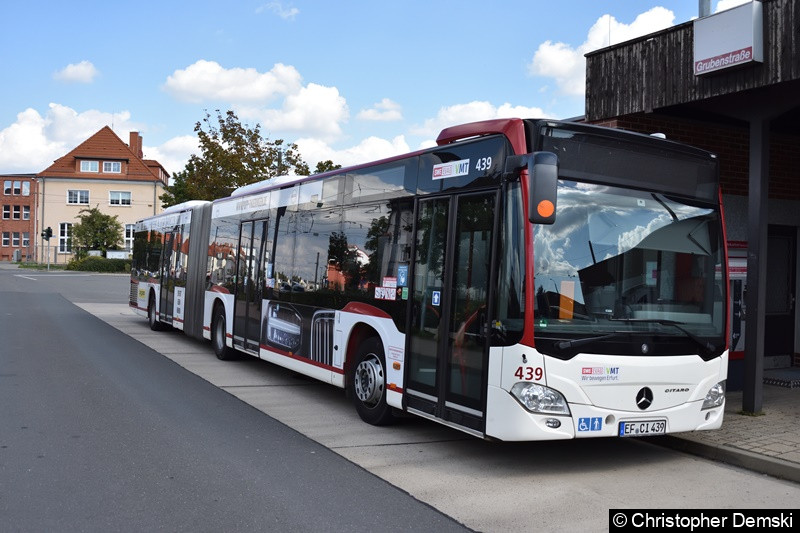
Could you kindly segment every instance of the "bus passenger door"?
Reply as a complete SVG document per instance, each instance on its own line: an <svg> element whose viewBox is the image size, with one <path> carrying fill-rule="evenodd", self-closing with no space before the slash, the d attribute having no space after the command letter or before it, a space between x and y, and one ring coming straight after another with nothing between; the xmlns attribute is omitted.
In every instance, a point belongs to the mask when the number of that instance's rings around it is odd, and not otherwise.
<svg viewBox="0 0 800 533"><path fill-rule="evenodd" d="M497 192L456 195L419 201L415 242L416 255L411 283L411 323L408 333L405 407L425 416L433 417L478 435L484 434L488 347L488 310L492 251L497 209Z"/></svg>
<svg viewBox="0 0 800 533"><path fill-rule="evenodd" d="M263 255L262 245L267 224L266 220L243 222L240 226L240 237L237 258L235 301L235 308L233 322L233 339L234 345L257 354L260 346L260 329L263 274L263 267L261 259Z"/></svg>
<svg viewBox="0 0 800 533"><path fill-rule="evenodd" d="M175 232L166 232L164 238L161 259L160 286L160 308L159 315L161 320L171 324L173 319L173 308L175 284L175 275L173 263L174 259L174 247L176 236Z"/></svg>

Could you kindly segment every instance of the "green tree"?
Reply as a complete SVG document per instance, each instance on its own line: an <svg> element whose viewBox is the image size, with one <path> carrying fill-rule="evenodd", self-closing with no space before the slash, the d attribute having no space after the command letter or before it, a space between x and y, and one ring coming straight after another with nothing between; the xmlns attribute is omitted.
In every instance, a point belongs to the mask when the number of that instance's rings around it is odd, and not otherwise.
<svg viewBox="0 0 800 533"><path fill-rule="evenodd" d="M325 161L321 161L317 163L314 173L317 174L333 170L341 169L339 168L343 167L339 164L334 164L331 159Z"/></svg>
<svg viewBox="0 0 800 533"><path fill-rule="evenodd" d="M173 173L172 184L165 188L165 192L160 197L162 204L166 207L176 205L192 199L189 194L187 179L189 176L194 174L194 168L191 160L182 172Z"/></svg>
<svg viewBox="0 0 800 533"><path fill-rule="evenodd" d="M381 263L381 254L388 238L390 237L388 233L389 227L389 217L382 216L373 220L369 227L364 247L369 254L369 262L364 268L366 276L369 281L377 283L380 281L379 270Z"/></svg>
<svg viewBox="0 0 800 533"><path fill-rule="evenodd" d="M243 124L232 110L228 110L224 115L217 109L215 118L207 112L205 118L194 125L200 147L200 155L192 154L184 170L175 175L173 183L161 198L165 207L188 200L211 200L227 196L238 187L284 174L308 175L309 168L302 158L295 143L285 143L283 139L271 140L263 137L258 123L253 127Z"/></svg>
<svg viewBox="0 0 800 533"><path fill-rule="evenodd" d="M108 215L101 212L98 207L82 209L79 213L78 218L80 222L72 226L71 237L71 243L72 249L78 259L86 256L89 250L101 250L105 257L107 250L119 248L123 241L123 228L116 215Z"/></svg>

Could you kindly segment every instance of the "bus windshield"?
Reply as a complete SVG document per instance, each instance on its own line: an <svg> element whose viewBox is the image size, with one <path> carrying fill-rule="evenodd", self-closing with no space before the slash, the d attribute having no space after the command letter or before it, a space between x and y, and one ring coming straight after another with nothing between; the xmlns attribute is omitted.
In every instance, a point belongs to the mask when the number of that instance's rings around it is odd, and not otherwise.
<svg viewBox="0 0 800 533"><path fill-rule="evenodd" d="M721 220L717 208L658 193L562 180L559 184L557 222L551 226L537 225L534 231L535 291L534 314L537 348L557 357L568 357L580 351L659 355L698 353L704 358L718 355L724 347L724 307L725 288ZM616 343L611 352L608 343Z"/></svg>

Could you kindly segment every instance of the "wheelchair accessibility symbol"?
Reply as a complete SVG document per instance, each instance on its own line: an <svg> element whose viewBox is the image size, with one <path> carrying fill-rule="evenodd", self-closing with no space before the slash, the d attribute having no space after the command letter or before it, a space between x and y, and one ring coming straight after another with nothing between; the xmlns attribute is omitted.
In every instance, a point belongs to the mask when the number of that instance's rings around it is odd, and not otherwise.
<svg viewBox="0 0 800 533"><path fill-rule="evenodd" d="M602 417L586 417L584 418L579 418L578 423L578 432L595 431L602 431Z"/></svg>

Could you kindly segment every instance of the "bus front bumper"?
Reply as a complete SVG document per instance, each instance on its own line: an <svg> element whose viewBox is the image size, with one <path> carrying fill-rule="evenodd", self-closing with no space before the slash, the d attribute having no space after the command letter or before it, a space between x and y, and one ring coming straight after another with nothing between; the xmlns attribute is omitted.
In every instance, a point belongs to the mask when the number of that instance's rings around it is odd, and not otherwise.
<svg viewBox="0 0 800 533"><path fill-rule="evenodd" d="M722 425L725 403L710 409L702 409L702 401L687 402L673 407L649 412L612 410L583 404L569 404L570 416L530 413L507 391L495 386L489 386L487 400L486 436L507 441L523 441L602 437L639 437L681 432L718 429Z"/></svg>

